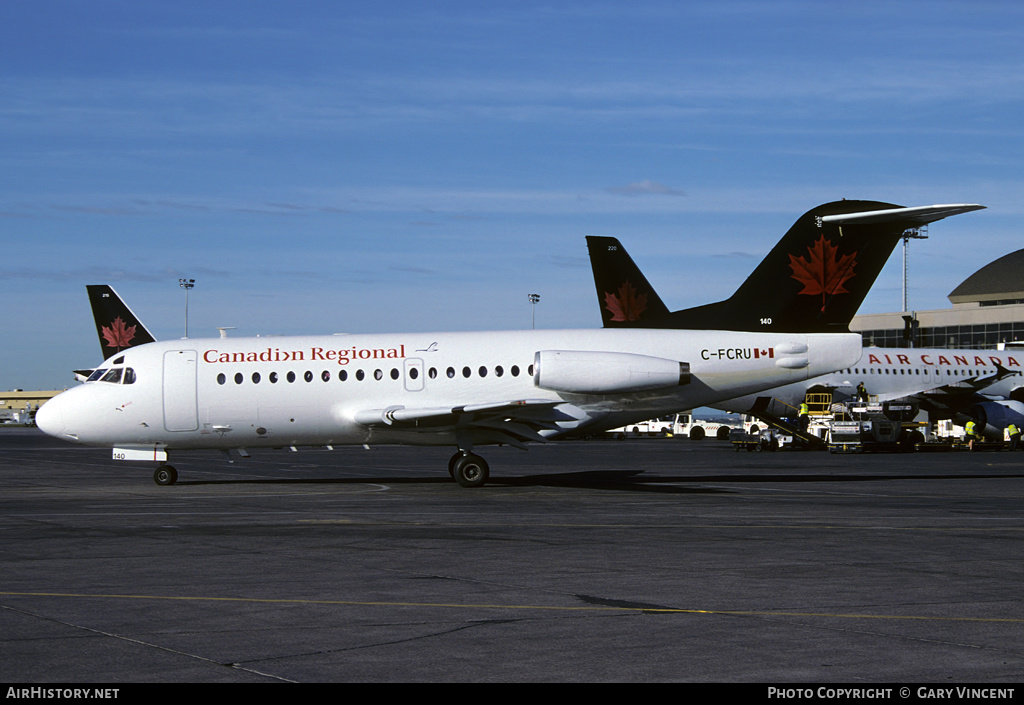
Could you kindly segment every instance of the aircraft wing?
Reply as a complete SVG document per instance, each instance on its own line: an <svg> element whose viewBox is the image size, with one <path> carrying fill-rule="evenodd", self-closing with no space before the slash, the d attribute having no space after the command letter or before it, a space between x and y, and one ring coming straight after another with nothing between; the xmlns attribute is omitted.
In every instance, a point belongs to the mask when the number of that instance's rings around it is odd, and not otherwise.
<svg viewBox="0 0 1024 705"><path fill-rule="evenodd" d="M995 371L987 374L979 375L963 379L956 382L927 390L914 394L909 397L919 402L923 408L939 411L961 411L979 402L990 401L993 397L985 395L984 390L1007 377L1022 374L1016 371L1011 371L997 363Z"/></svg>
<svg viewBox="0 0 1024 705"><path fill-rule="evenodd" d="M558 423L579 421L579 417L568 413L564 402L544 400L517 400L455 406L411 408L402 406L363 410L356 413L353 418L359 424L370 427L389 427L397 430L428 433L451 432L471 438L485 438L490 442L503 442L518 447L525 447L525 442L546 442L547 438L540 433L546 430L562 430Z"/></svg>

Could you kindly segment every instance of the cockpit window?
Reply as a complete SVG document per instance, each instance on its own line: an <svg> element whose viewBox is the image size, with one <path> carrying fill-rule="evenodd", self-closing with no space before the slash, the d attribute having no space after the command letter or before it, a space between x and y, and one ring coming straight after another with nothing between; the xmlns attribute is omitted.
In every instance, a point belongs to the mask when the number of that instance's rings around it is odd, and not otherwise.
<svg viewBox="0 0 1024 705"><path fill-rule="evenodd" d="M108 371L106 375L104 375L99 381L117 384L120 383L123 371L123 368L113 368Z"/></svg>
<svg viewBox="0 0 1024 705"><path fill-rule="evenodd" d="M137 379L136 374L133 368L128 367L124 368L104 368L96 369L89 377L86 382L104 382L114 384L134 384Z"/></svg>

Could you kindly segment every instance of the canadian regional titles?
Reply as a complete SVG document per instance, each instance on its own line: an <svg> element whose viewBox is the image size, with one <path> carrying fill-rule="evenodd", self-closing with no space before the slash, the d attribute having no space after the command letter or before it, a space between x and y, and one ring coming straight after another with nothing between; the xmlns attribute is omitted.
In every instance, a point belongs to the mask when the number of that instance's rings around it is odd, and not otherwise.
<svg viewBox="0 0 1024 705"><path fill-rule="evenodd" d="M223 351L216 349L206 349L202 355L203 362L210 364L235 364L239 363L320 361L333 363L343 366L355 361L382 360L397 360L406 358L406 346L402 344L397 347L379 348L360 348L356 347L337 349L313 346L307 349L289 350L273 347L257 351Z"/></svg>

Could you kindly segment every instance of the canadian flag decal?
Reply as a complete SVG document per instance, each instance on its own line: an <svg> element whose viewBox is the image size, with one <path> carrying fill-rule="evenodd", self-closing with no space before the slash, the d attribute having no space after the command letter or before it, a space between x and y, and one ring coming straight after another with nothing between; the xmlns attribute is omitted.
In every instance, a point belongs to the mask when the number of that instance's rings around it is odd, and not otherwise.
<svg viewBox="0 0 1024 705"><path fill-rule="evenodd" d="M758 359L762 357L770 358L774 358L774 349L772 348L762 349L754 348L754 358Z"/></svg>

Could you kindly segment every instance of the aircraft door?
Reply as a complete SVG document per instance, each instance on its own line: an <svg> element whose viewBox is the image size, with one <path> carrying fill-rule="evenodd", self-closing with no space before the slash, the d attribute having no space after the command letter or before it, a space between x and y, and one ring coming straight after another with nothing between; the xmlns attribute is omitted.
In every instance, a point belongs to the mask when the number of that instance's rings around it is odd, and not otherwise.
<svg viewBox="0 0 1024 705"><path fill-rule="evenodd" d="M422 391L424 388L424 373L423 360L419 358L406 358L404 361L404 378L405 390L413 392Z"/></svg>
<svg viewBox="0 0 1024 705"><path fill-rule="evenodd" d="M163 370L163 394L164 426L167 431L195 431L198 427L197 400L197 353L193 350L175 350L164 353Z"/></svg>

